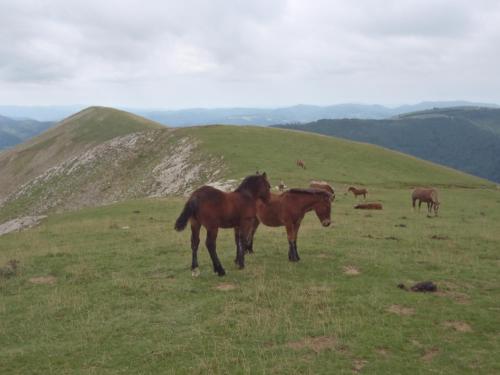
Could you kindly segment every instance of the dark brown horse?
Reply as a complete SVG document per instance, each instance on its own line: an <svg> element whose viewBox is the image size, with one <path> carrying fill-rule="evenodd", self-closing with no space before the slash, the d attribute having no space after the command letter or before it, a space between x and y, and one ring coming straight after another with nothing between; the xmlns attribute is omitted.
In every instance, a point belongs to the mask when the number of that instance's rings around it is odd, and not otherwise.
<svg viewBox="0 0 500 375"><path fill-rule="evenodd" d="M216 240L219 228L235 228L237 240L237 263L240 269L244 268L244 248L248 246L247 242L250 237L256 216L256 203L259 199L266 202L270 199L270 186L265 173L246 177L235 191L227 193L209 186L203 186L192 193L175 224L175 229L180 232L185 228L189 220L191 227L192 270L194 276L198 271L197 252L200 240L199 235L201 225L207 229L206 245L212 261L214 270L219 276L225 275L225 271L221 264L216 252Z"/></svg>
<svg viewBox="0 0 500 375"><path fill-rule="evenodd" d="M412 205L415 210L415 204L417 200L419 201L418 206L420 212L421 203L423 202L427 203L428 211L429 216L433 209L436 217L437 215L440 204L438 200L438 194L436 189L432 188L416 188L412 193Z"/></svg>
<svg viewBox="0 0 500 375"><path fill-rule="evenodd" d="M289 245L289 251L288 256L290 261L296 262L300 260L297 249L297 235L302 219L307 212L314 210L322 225L326 227L330 225L331 221L331 194L321 189L291 189L281 194L271 194L271 198L267 203L260 200L257 203L257 215L258 221L256 221L247 248L248 252L253 252L253 236L260 222L267 226L276 227L285 226L286 228Z"/></svg>
<svg viewBox="0 0 500 375"><path fill-rule="evenodd" d="M332 202L335 198L335 193L333 188L330 184L325 181L319 181L311 180L309 186L310 188L321 189L326 191L332 194Z"/></svg>
<svg viewBox="0 0 500 375"><path fill-rule="evenodd" d="M383 208L381 203L360 203L362 204L358 204L353 208L357 209L361 209L376 210L382 210L382 208Z"/></svg>
<svg viewBox="0 0 500 375"><path fill-rule="evenodd" d="M302 169L306 169L306 166L304 161L300 159L299 158L296 162L296 165L302 168Z"/></svg>
<svg viewBox="0 0 500 375"><path fill-rule="evenodd" d="M364 199L366 199L366 194L368 193L367 189L363 188L359 189L355 187L352 186L348 188L348 191L352 192L355 198L359 195L363 195Z"/></svg>

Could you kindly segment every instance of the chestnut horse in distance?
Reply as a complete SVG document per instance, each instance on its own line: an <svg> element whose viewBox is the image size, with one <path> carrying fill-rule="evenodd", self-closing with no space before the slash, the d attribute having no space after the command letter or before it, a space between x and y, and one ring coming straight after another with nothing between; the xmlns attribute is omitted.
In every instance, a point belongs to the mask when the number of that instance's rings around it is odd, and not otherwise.
<svg viewBox="0 0 500 375"><path fill-rule="evenodd" d="M234 228L237 240L237 263L240 269L244 268L244 250L248 243L256 217L257 200L270 201L270 185L267 179L266 173L246 177L235 191L227 193L209 186L202 186L191 194L175 224L175 230L182 231L190 221L191 227L192 271L195 276L198 272L198 265L197 252L200 240L199 235L201 225L207 229L206 245L212 261L214 271L220 276L225 276L225 271L216 253L216 240L219 228Z"/></svg>
<svg viewBox="0 0 500 375"><path fill-rule="evenodd" d="M303 168L301 169L306 169L306 166L304 161L300 159L299 158L296 162L296 164L297 166Z"/></svg>
<svg viewBox="0 0 500 375"><path fill-rule="evenodd" d="M423 202L427 203L428 211L429 216L433 210L436 217L437 215L440 204L438 200L438 193L436 189L432 188L416 188L412 193L412 205L415 210L415 204L417 200L419 201L418 206L420 212L420 208L422 203Z"/></svg>
<svg viewBox="0 0 500 375"><path fill-rule="evenodd" d="M355 198L357 198L358 195L362 195L366 200L366 194L368 193L367 189L363 188L359 189L355 187L351 186L348 188L348 192L352 192Z"/></svg>
<svg viewBox="0 0 500 375"><path fill-rule="evenodd" d="M318 218L324 227L330 226L331 220L331 206L332 196L330 193L320 189L291 189L281 194L271 194L271 199L267 202L260 200L257 203L257 215L258 221L255 222L247 249L250 253L253 252L253 236L260 222L267 226L275 227L286 226L289 247L288 259L294 263L300 260L297 249L297 237L301 222L307 212L314 210Z"/></svg>

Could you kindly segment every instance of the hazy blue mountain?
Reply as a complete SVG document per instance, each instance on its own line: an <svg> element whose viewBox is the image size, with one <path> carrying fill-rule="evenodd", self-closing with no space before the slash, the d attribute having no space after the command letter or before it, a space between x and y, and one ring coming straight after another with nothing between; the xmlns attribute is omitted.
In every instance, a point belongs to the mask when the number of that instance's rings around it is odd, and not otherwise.
<svg viewBox="0 0 500 375"><path fill-rule="evenodd" d="M493 181L500 182L500 109L476 107L460 107L456 108L435 109L401 115L393 118L380 120L374 119L367 120L359 119L337 119L321 120L305 124L276 125L279 127L307 131L375 144L458 169Z"/></svg>
<svg viewBox="0 0 500 375"><path fill-rule="evenodd" d="M0 115L0 150L6 148L13 146L37 135L46 130L54 124L53 122L44 122L28 119L16 120Z"/></svg>
<svg viewBox="0 0 500 375"><path fill-rule="evenodd" d="M452 101L448 102L424 102L412 105L406 105L393 108L378 105L356 104L339 104L327 106L300 105L278 108L246 108L242 107L230 108L194 108L175 110L119 107L121 109L142 116L169 126L181 126L215 124L256 125L270 125L284 123L310 122L327 118L335 119L340 118L380 119L387 118L404 113L429 109L436 107L452 107L468 105L495 107L495 104L485 104L460 101ZM72 106L0 106L0 114L13 118L29 118L41 121L58 121L86 107L82 105Z"/></svg>
<svg viewBox="0 0 500 375"><path fill-rule="evenodd" d="M285 123L304 123L324 119L352 118L367 119L380 119L392 117L403 113L438 107L452 107L468 105L495 107L495 104L479 104L461 101L451 102L425 102L413 105L407 105L391 108L380 105L352 104L340 104L328 106L301 105L279 108L225 108L207 109L199 108L180 110L148 110L138 109L129 111L169 126L181 126L215 124L256 125L269 125Z"/></svg>
<svg viewBox="0 0 500 375"><path fill-rule="evenodd" d="M80 105L56 106L22 106L0 105L0 114L14 119L33 119L39 121L58 121L71 115L88 106Z"/></svg>

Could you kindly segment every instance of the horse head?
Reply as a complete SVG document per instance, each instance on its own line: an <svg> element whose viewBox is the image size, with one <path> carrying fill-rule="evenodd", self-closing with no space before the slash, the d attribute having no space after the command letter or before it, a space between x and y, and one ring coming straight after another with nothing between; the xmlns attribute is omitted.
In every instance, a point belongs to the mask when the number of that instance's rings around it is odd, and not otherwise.
<svg viewBox="0 0 500 375"><path fill-rule="evenodd" d="M331 210L332 194L325 192L321 192L321 194L318 194L319 198L317 202L313 207L318 218L324 227L328 227L331 223Z"/></svg>
<svg viewBox="0 0 500 375"><path fill-rule="evenodd" d="M437 216L440 204L440 202L434 202L433 205L434 212L436 216Z"/></svg>

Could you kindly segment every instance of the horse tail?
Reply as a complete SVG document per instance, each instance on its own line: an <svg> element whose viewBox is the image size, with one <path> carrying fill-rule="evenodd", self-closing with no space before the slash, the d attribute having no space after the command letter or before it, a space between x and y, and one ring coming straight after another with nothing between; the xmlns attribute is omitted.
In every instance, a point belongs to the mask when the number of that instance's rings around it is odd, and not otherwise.
<svg viewBox="0 0 500 375"><path fill-rule="evenodd" d="M192 196L186 203L180 215L177 219L174 227L176 231L181 231L185 229L189 220L196 212L198 207L196 201Z"/></svg>

